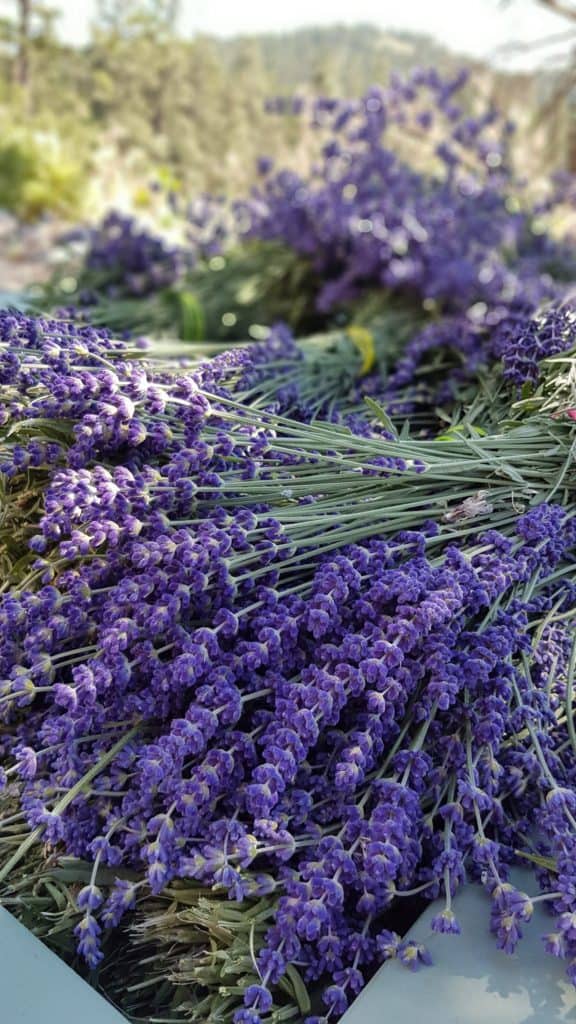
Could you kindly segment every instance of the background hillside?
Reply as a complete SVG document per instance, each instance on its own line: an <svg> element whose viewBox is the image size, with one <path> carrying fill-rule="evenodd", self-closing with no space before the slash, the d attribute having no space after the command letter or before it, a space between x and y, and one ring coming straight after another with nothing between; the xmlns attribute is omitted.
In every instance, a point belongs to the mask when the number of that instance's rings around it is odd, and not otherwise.
<svg viewBox="0 0 576 1024"><path fill-rule="evenodd" d="M288 158L298 166L312 159L316 136L293 117L271 116L265 109L265 99L279 94L356 96L375 82L385 83L391 73L426 64L448 71L467 63L473 72L467 100L470 105L493 98L519 123L517 150L521 162L535 175L551 166L566 166L570 159L570 116L565 102L554 104L542 124L537 122L538 110L554 90L551 78L538 73L509 73L463 58L427 35L379 30L371 24L309 28L289 33L222 38L199 36L187 41L176 32L176 5L168 0L101 2L86 45L76 48L58 41L56 11L44 4L28 1L4 5L7 15L0 25L0 206L30 220L50 209L64 217L81 211L88 215L112 202L128 207L148 203L147 186L153 180L176 191L241 193L251 186L257 155Z"/></svg>

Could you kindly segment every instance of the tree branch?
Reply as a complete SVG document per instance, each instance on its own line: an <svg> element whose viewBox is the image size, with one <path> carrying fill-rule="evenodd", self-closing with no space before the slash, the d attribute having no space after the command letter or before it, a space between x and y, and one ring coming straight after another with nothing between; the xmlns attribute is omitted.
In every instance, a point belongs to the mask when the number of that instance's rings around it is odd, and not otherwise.
<svg viewBox="0 0 576 1024"><path fill-rule="evenodd" d="M562 0L537 0L541 5L547 8L554 13L574 21L576 21L576 6Z"/></svg>

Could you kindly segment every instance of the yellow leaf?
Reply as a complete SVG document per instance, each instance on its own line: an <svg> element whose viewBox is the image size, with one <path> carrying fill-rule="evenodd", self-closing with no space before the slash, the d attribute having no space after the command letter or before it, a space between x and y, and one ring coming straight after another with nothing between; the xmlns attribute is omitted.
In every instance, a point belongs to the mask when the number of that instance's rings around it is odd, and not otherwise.
<svg viewBox="0 0 576 1024"><path fill-rule="evenodd" d="M348 336L363 358L363 362L360 371L362 376L366 375L374 366L376 361L376 357L374 341L374 335L367 329L357 325L350 325L347 329Z"/></svg>

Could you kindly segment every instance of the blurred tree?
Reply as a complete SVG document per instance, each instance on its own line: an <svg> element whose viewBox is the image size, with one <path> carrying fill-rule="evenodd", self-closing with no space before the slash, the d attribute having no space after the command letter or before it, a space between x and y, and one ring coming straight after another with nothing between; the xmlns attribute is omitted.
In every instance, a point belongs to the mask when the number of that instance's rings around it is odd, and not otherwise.
<svg viewBox="0 0 576 1024"><path fill-rule="evenodd" d="M134 34L140 35L143 30L148 32L153 31L167 32L171 35L175 33L180 13L180 0L98 0L97 6L96 23L105 31L128 38Z"/></svg>
<svg viewBox="0 0 576 1024"><path fill-rule="evenodd" d="M17 81L23 89L27 89L29 84L30 70L30 64L29 57L30 49L31 19L32 9L31 0L18 0L18 55L16 65L16 71Z"/></svg>
<svg viewBox="0 0 576 1024"><path fill-rule="evenodd" d="M0 39L11 64L12 76L25 97L28 107L31 103L31 92L34 64L34 50L55 43L55 24L59 16L58 10L38 0L4 0L4 7L9 6L9 13L0 19Z"/></svg>

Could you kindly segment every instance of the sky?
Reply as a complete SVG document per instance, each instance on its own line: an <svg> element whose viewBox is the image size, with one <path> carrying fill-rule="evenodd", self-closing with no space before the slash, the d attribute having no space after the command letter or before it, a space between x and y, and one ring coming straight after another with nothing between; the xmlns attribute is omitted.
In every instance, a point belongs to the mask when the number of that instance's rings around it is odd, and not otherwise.
<svg viewBox="0 0 576 1024"><path fill-rule="evenodd" d="M382 29L403 29L430 34L455 51L466 55L493 60L501 66L517 69L542 63L548 54L565 50L563 43L514 54L503 48L510 43L534 43L552 35L558 36L566 30L568 22L540 6L535 0L459 0L356 0L351 5L350 0L292 0L288 3L279 3L272 0L181 0L181 33L188 37L200 32L222 36L286 31L301 27L368 22ZM69 42L81 43L87 40L97 0L52 0L52 6L60 8L59 34Z"/></svg>

